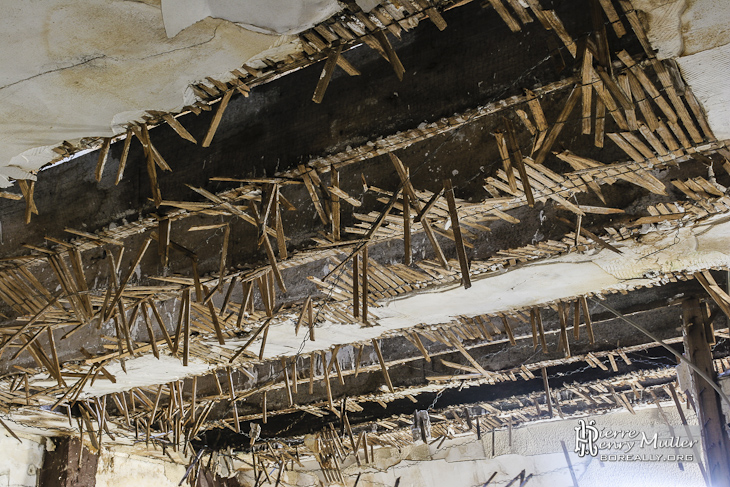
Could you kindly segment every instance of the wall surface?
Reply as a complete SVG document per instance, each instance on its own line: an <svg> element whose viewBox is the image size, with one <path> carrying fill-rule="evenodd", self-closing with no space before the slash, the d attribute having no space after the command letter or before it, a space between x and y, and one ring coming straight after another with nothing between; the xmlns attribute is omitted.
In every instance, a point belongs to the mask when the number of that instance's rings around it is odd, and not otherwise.
<svg viewBox="0 0 730 487"><path fill-rule="evenodd" d="M347 485L353 485L359 472L363 472L357 486L367 487L393 486L400 477L399 487L480 487L496 472L490 486L505 486L524 469L526 475L533 474L527 487L636 487L671 486L700 487L705 485L697 462L684 462L681 466L675 461L600 461L601 449L597 458L587 455L581 458L574 452L577 420L562 420L558 419L513 429L511 435L508 430L484 431L480 440L473 434L458 436L438 447L438 442L430 446L420 443L404 449L384 448L375 451L375 462L371 467L358 468L350 458L342 468ZM596 420L596 427L603 430L645 432L650 439L656 431L662 438L662 432L666 433L666 425L656 407L637 410L634 416L626 410L589 418ZM283 473L282 481L301 487L312 487L320 485L321 478L316 461L304 462L306 469ZM664 404L663 411L671 425L681 425L675 406ZM677 455L674 449L658 449L654 455ZM697 421L691 410L684 410L690 424ZM680 426L673 431L675 435L687 438ZM251 476L243 476L251 486L253 482ZM681 450L679 454L687 454L689 450ZM692 431L696 440L696 426Z"/></svg>
<svg viewBox="0 0 730 487"><path fill-rule="evenodd" d="M21 444L3 430L0 433L0 487L36 487L38 473L42 465L45 448L41 438L31 439L21 438Z"/></svg>
<svg viewBox="0 0 730 487"><path fill-rule="evenodd" d="M358 486L393 486L400 477L400 487L456 487L481 486L496 472L491 485L504 486L524 469L527 475L533 474L528 487L581 487L666 486L698 487L705 486L697 462L664 461L668 455L687 454L701 455L700 450L651 449L651 454L663 455L662 461L602 461L600 455L610 451L602 448L596 458L588 455L581 458L575 452L577 419L555 419L512 429L511 433L506 429L493 432L485 429L480 440L473 434L457 435L439 447L439 441L429 446L420 442L407 448L382 448L375 450L375 462L359 468L350 456L341 467L348 486L353 485L358 473L362 473ZM186 466L130 455L124 452L104 450L99 461L96 482L97 487L176 487L185 474ZM36 472L41 468L45 447L40 437L35 440L24 439L21 446L12 438L0 433L0 487L36 487ZM661 439L668 431L657 407L637 409L635 416L624 410L590 417L601 431L638 431L650 437L657 431ZM317 487L323 479L316 461L302 457L304 468L284 472L281 481L300 487ZM673 404L663 404L662 409L669 423L675 425L673 435L687 438L676 409ZM238 476L244 485L253 485L252 471L245 470ZM684 409L689 422L696 425L696 417L691 409ZM689 432L697 439L697 426ZM245 464L233 465L247 469ZM636 448L629 453L639 453Z"/></svg>

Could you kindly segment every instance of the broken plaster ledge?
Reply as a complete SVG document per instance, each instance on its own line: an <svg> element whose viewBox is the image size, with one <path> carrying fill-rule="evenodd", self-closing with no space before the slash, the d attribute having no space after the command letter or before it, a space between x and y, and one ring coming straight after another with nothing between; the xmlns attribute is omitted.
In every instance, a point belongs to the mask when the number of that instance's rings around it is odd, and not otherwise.
<svg viewBox="0 0 730 487"><path fill-rule="evenodd" d="M411 293L401 298L379 302L382 307L371 310L379 317L370 327L349 323L321 322L316 327L316 341L304 340L304 333L297 337L292 332L297 316L292 314L289 319L270 326L263 358L267 359L329 349L334 345L362 342L417 325L448 323L460 316L492 315L574 298L583 295L628 290L644 285L661 283L664 275L673 272L693 272L710 268L730 266L730 219L720 215L695 225L659 232L650 232L635 240L627 240L613 244L623 252L619 255L606 250L570 254L534 262L500 274L474 279L472 288L466 290L456 285L437 288L437 293L426 290ZM192 359L188 367L183 366L181 360L162 354L159 361L150 354L125 360L128 374L124 374L118 361L106 367L119 379L116 385L103 380L86 389L82 397L92 397L137 387L163 383L205 373L228 365L227 360L217 363L215 349L221 347L236 351L247 341L246 337L227 340L225 345L219 345L213 338L203 341L203 345L210 349L210 361ZM249 348L255 352L261 348L261 339L257 339Z"/></svg>

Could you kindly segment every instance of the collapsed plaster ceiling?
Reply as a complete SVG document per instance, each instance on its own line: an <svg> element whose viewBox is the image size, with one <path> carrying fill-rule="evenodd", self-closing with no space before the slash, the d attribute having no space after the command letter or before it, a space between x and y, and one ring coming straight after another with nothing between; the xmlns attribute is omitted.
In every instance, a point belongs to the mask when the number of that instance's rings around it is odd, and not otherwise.
<svg viewBox="0 0 730 487"><path fill-rule="evenodd" d="M730 52L730 29L726 21L730 15L730 3L712 0L671 0L667 1L645 0L632 0L635 8L645 13L646 22L648 27L647 34L660 59L675 59L684 78L706 110L709 123L718 138L730 138L730 89L725 81L726 75L730 70L728 59Z"/></svg>
<svg viewBox="0 0 730 487"><path fill-rule="evenodd" d="M0 53L0 118L0 187L9 187L12 179L35 179L34 172L59 156L52 149L65 141L76 142L87 137L110 137L121 133L128 123L141 120L147 110L177 113L197 100L189 85L209 77L227 81L233 76L229 73L246 62L255 67L262 57L276 61L302 49L298 39L292 36L327 18L341 9L342 5L334 0L287 0L250 2L200 1L175 2L110 0L94 4L77 0L53 0L28 4L9 5L0 23L3 47ZM373 2L363 2L363 8L372 7Z"/></svg>

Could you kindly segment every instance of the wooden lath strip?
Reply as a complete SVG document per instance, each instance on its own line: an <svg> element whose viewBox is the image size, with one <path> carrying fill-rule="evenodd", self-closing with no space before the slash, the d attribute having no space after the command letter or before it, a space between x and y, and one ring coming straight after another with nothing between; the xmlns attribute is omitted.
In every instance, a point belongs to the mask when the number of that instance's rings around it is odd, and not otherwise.
<svg viewBox="0 0 730 487"><path fill-rule="evenodd" d="M226 108L229 103L234 92L231 88L230 90L226 91L221 100L208 129L201 144L202 147L209 147L221 121Z"/></svg>

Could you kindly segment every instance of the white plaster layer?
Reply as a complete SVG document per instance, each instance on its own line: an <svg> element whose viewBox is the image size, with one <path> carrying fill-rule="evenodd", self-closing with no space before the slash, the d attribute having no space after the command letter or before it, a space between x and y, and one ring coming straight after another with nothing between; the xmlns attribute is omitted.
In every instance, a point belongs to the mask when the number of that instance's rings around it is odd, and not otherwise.
<svg viewBox="0 0 730 487"><path fill-rule="evenodd" d="M511 435L506 428L494 432L482 430L481 442L473 433L456 435L454 439L445 441L442 447L420 443L400 448L386 447L375 450L374 461L370 466L358 467L352 457L348 457L341 466L346 485L352 485L360 472L359 486L378 487L395 485L398 478L402 487L483 486L493 473L498 473L489 485L504 486L524 469L526 475L533 474L527 485L531 487L648 487L661 487L680 485L687 487L699 487L705 485L696 462L684 462L681 469L676 461L647 462L639 461L600 461L600 457L580 457L574 452L576 419L550 420L513 428ZM586 418L595 420L599 429L607 428L613 431L644 431L651 437L652 431L663 432L667 429L657 409L652 408L637 408L635 416L624 410L603 415L593 415ZM302 459L305 468L295 466L294 471L284 472L281 480L296 487L313 487L325 482L317 463L311 457ZM665 403L661 406L675 432L684 437L684 433L678 413L673 404ZM253 484L252 471L244 465L245 471L239 476ZM691 410L684 409L690 424L696 424L696 418ZM664 449L659 453L664 455L673 454L673 450Z"/></svg>
<svg viewBox="0 0 730 487"><path fill-rule="evenodd" d="M120 131L121 125L138 119L145 110L178 111L195 100L189 85L211 76L221 77L276 45L282 36L253 32L226 20L205 18L171 39L166 36L159 0L136 1L108 0L96 3L78 0L48 0L41 2L3 2L3 15L0 19L0 118L3 122L0 132L0 187L8 186L8 177L25 177L28 171L36 170L57 156L50 149L65 140L73 143L84 137L109 137ZM290 43L276 50L281 54L295 50L297 45Z"/></svg>
<svg viewBox="0 0 730 487"><path fill-rule="evenodd" d="M186 28L208 17L223 19L233 22L254 31L275 34L295 34L311 27L335 14L342 8L337 0L249 0L245 1L235 0L162 0L162 8L164 23L168 37L173 37Z"/></svg>
<svg viewBox="0 0 730 487"><path fill-rule="evenodd" d="M39 442L40 438L34 440L21 437L21 444L2 430L0 434L0 486L25 487L36 487L38 474L43 462L43 456L45 449L43 443Z"/></svg>
<svg viewBox="0 0 730 487"><path fill-rule="evenodd" d="M114 450L105 452L101 455L97 469L96 487L167 487L177 486L187 470L185 466L170 462L165 462L135 455L128 455Z"/></svg>
<svg viewBox="0 0 730 487"><path fill-rule="evenodd" d="M730 74L730 43L721 46L676 59L681 71L682 75L706 111L709 124L717 138L722 140L730 138L730 85L726 82Z"/></svg>
<svg viewBox="0 0 730 487"><path fill-rule="evenodd" d="M334 344L369 340L387 332L417 325L447 323L459 317L501 313L585 294L629 289L635 286L658 281L660 275L675 271L693 271L718 266L730 266L730 221L717 218L711 222L666 233L650 232L639 239L616 243L622 254L604 250L581 254L574 253L530 264L501 274L472 279L472 288L466 290L458 285L410 294L403 297L380 303L384 306L370 311L380 319L372 319L372 327L362 327L358 324L318 323L315 331L316 341L304 341L304 332L296 336L291 332L298 317L292 314L290 322L270 326L264 357L268 358L325 349ZM227 340L226 347L236 351L245 340ZM261 340L251 345L250 350L257 352Z"/></svg>
<svg viewBox="0 0 730 487"><path fill-rule="evenodd" d="M730 73L730 63L727 56L730 51L730 2L723 0L631 0L634 7L642 12L648 37L659 59L675 58L687 83L691 88L705 109L710 126L718 139L730 139L730 89L725 81Z"/></svg>

